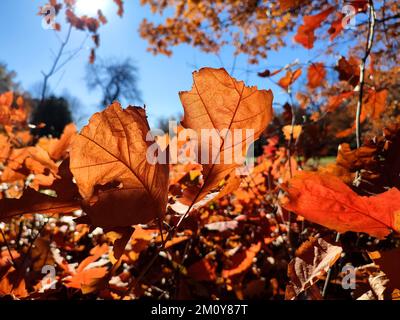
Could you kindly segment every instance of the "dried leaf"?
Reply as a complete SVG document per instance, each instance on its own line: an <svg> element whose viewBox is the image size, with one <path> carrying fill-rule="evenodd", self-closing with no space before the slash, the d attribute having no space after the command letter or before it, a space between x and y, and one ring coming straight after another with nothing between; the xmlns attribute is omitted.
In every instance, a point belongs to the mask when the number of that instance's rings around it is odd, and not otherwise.
<svg viewBox="0 0 400 320"><path fill-rule="evenodd" d="M310 288L320 279L324 277L329 268L335 263L342 253L342 248L339 246L333 245L321 238L309 238L311 239L302 244L300 248L296 252L296 257L292 260L290 262L288 266L288 273L291 283L291 288L293 289L296 296Z"/></svg>
<svg viewBox="0 0 400 320"><path fill-rule="evenodd" d="M71 147L71 170L76 180L80 193L85 201L85 209L94 225L104 227L123 227L148 222L155 218L162 217L166 209L168 186L168 165L152 164L148 162L146 156L147 149L154 141L146 141L149 128L144 109L137 107L129 107L124 110L118 103L114 103L103 111L92 116L89 123L74 140Z"/></svg>
<svg viewBox="0 0 400 320"><path fill-rule="evenodd" d="M252 141L245 135L245 129L254 129L254 139L258 138L268 124L272 117L272 102L273 96L270 90L259 90L255 87L246 87L244 83L234 79L223 69L204 68L193 74L194 85L190 92L181 92L180 97L185 111L183 125L187 128L195 130L199 138L203 129L216 129L218 135L216 144L200 141L199 154L201 154L201 150L208 148L209 159L202 159L204 183L201 187L193 188L185 194L186 204L203 199L209 191L217 188L221 181L228 176L233 177L236 170L240 165L233 161L224 164L225 153L238 152L243 157ZM234 147L225 141L226 137L224 130L238 130L242 132L241 144L236 140ZM220 161L216 162L219 155ZM237 181L233 179L228 181Z"/></svg>

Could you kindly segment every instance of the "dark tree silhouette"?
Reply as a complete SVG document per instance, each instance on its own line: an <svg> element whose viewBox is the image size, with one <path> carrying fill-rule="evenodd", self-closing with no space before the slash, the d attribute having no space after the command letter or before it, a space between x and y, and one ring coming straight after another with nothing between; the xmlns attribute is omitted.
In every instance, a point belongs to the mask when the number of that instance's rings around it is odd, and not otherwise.
<svg viewBox="0 0 400 320"><path fill-rule="evenodd" d="M62 134L64 127L68 124L72 122L72 118L68 103L66 99L62 97L59 98L54 96L52 96L41 102L38 100L34 100L33 103L35 106L33 110L31 122L36 125L44 123L46 126L42 128L34 129L34 133L40 136L45 136L50 135L54 137L58 137Z"/></svg>
<svg viewBox="0 0 400 320"><path fill-rule="evenodd" d="M15 82L16 73L13 71L9 71L6 64L0 63L0 94L5 92L8 91L14 91L18 90L19 85Z"/></svg>
<svg viewBox="0 0 400 320"><path fill-rule="evenodd" d="M103 95L102 102L102 108L107 106L116 100L124 99L128 100L130 104L141 102L141 94L137 87L138 77L138 72L137 68L129 58L123 61L110 60L104 61L100 59L97 59L96 63L88 65L86 75L87 84L89 89L100 89Z"/></svg>

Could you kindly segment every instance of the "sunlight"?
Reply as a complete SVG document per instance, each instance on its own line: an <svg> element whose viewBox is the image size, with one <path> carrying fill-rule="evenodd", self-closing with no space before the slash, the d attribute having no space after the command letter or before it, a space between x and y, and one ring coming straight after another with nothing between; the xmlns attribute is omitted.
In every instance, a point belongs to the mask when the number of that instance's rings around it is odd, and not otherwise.
<svg viewBox="0 0 400 320"><path fill-rule="evenodd" d="M96 16L98 11L99 10L100 10L105 14L110 2L109 0L77 0L76 5L75 11L77 15L78 15Z"/></svg>

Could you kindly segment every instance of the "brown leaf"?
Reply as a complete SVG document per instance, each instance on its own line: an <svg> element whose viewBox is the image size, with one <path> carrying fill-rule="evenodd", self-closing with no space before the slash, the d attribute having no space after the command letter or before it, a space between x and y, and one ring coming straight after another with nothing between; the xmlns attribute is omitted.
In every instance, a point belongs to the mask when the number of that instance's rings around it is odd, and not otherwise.
<svg viewBox="0 0 400 320"><path fill-rule="evenodd" d="M124 252L126 246L135 230L134 228L130 227L117 227L119 228L105 229L104 232L105 232L108 239L112 241L113 245L113 254L115 259L117 260L121 257Z"/></svg>
<svg viewBox="0 0 400 320"><path fill-rule="evenodd" d="M360 71L359 66L360 62L354 57L351 56L348 60L344 57L341 57L338 61L338 65L334 68L338 71L339 75L339 80L349 82L353 87L357 86L357 85L359 81L359 75Z"/></svg>
<svg viewBox="0 0 400 320"><path fill-rule="evenodd" d="M224 269L222 272L222 278L229 278L240 275L249 269L253 263L253 259L254 259L261 248L261 242L256 243L258 244L254 244L249 248L244 251L238 253L232 258L233 266L228 269Z"/></svg>
<svg viewBox="0 0 400 320"><path fill-rule="evenodd" d="M69 164L69 158L60 165L58 172L60 178L55 180L52 186L48 187L48 189L54 190L56 194L54 197L40 192L37 192L30 188L25 191L20 199L4 199L0 200L0 220L4 220L18 215L39 213L46 214L68 213L80 209L80 197L76 186L72 180L72 175L68 168Z"/></svg>
<svg viewBox="0 0 400 320"><path fill-rule="evenodd" d="M123 0L114 0L115 3L118 7L118 12L117 14L121 17L123 16L124 12L124 7Z"/></svg>
<svg viewBox="0 0 400 320"><path fill-rule="evenodd" d="M259 90L255 87L246 87L244 83L233 78L223 69L204 68L193 74L194 84L190 92L181 92L180 97L185 111L183 125L195 131L200 138L202 129L217 129L217 144L200 141L199 154L208 148L209 159L202 159L204 184L194 192L193 191L186 197L187 202L198 201L205 197L209 191L216 188L225 177L235 175L235 171L240 165L233 161L224 164L225 153L239 153L243 157L247 151L246 147L252 142L248 137L244 137L245 129L254 129L254 139L258 138L268 124L272 117L272 102L273 96L270 90ZM231 131L236 129L242 132L241 145L235 141L235 145L226 142L226 134L223 129ZM216 161L219 155L220 163Z"/></svg>
<svg viewBox="0 0 400 320"><path fill-rule="evenodd" d="M188 276L193 279L197 281L215 281L216 279L216 268L215 266L211 264L209 260L205 258L204 258L200 260L191 265L187 268Z"/></svg>
<svg viewBox="0 0 400 320"><path fill-rule="evenodd" d="M288 264L288 273L291 283L290 282L291 288L294 290L295 296L311 288L319 279L323 278L330 267L335 263L342 253L342 247L333 245L320 238L315 238L313 237L304 243L300 247L296 252L296 257Z"/></svg>
<svg viewBox="0 0 400 320"><path fill-rule="evenodd" d="M363 146L357 149L351 150L350 144L344 143L339 146L338 150L337 161L336 159L337 164L353 172L358 170L365 169L363 170L375 168L378 164L378 160L375 156L376 152L376 147L370 146Z"/></svg>
<svg viewBox="0 0 400 320"><path fill-rule="evenodd" d="M93 115L89 123L74 140L71 147L71 170L76 180L80 193L85 201L85 209L94 225L104 227L123 227L148 222L155 218L163 216L166 208L168 187L168 166L157 164L153 165L148 162L146 156L147 149L154 141L146 141L146 136L150 130L147 121L144 109L137 107L129 107L123 110L119 103L114 103L102 112Z"/></svg>

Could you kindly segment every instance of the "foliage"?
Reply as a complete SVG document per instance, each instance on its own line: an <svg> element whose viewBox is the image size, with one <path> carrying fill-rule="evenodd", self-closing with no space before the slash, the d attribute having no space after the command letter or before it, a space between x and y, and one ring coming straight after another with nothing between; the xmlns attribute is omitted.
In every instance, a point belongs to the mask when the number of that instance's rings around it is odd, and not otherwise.
<svg viewBox="0 0 400 320"><path fill-rule="evenodd" d="M171 135L152 134L144 108L136 106L123 107L114 101L104 110L93 115L87 125L78 133L72 124L66 126L61 137L37 137L29 131L30 104L22 97L9 91L0 96L1 149L0 252L0 297L24 299L133 299L145 297L186 299L193 298L224 299L355 299L366 300L399 299L400 285L398 274L400 215L400 119L398 109L398 49L397 44L399 4L393 0L377 6L373 1L355 1L356 15L369 17L360 26L361 41L353 41L353 50L337 58L333 67L323 57L333 57L334 49L328 46L324 56L303 66L293 61L281 68L260 70L258 75L276 82L288 96L281 115L274 116L272 91L247 86L223 69L203 68L193 73L193 88L179 93L184 112L182 122ZM306 1L176 1L141 1L161 13L173 5L176 9L173 18L158 26L146 21L141 25L142 36L148 38L153 51L169 54L170 45L190 43L207 51L217 51L225 41L232 41L238 51L247 53L254 62L266 56L267 48L284 46L285 35L293 30L297 44L310 49L319 41L335 41L343 35L342 15L337 13L337 1L322 1L318 7ZM235 149L243 159L249 146L229 147L228 136L222 129L237 129L240 142L247 142L242 133L247 129L254 129L254 140L262 136L266 142L251 171L242 171L239 164L226 162L226 152ZM176 162L174 156L184 156L195 139L186 133L201 133L205 128L218 132L213 146L200 139L195 150L202 156L195 161ZM101 14L95 19L73 16L74 0L64 0L68 20L75 28L97 33L97 21L106 22ZM335 162L325 165L310 164L310 158L327 154L326 140L339 141ZM342 285L348 277L346 268L353 265L355 288L348 290ZM43 266L55 266L55 277L43 276ZM150 149L164 162L149 161L148 153ZM115 0L122 15L124 2ZM203 154L213 155L214 150L219 157L203 158Z"/></svg>

